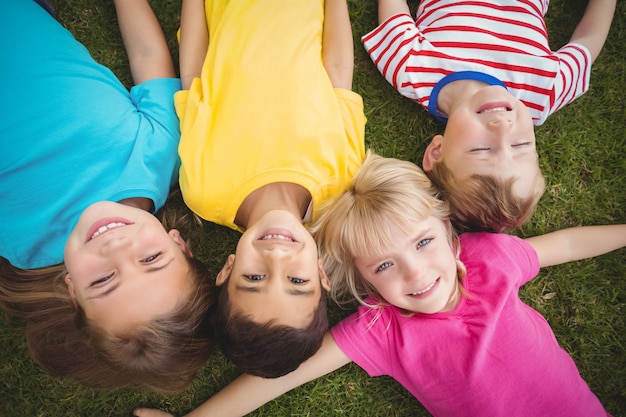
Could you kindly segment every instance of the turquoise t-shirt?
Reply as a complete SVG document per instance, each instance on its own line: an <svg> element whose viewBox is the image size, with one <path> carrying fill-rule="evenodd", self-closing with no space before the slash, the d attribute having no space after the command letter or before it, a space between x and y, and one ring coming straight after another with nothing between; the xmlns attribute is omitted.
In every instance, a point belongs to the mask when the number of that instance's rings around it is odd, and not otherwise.
<svg viewBox="0 0 626 417"><path fill-rule="evenodd" d="M0 102L0 255L19 268L34 268L61 263L66 240L83 210L96 201L116 201L131 197L151 198L157 210L163 205L172 185L177 182L179 163L177 148L179 140L179 123L174 110L173 95L180 87L180 79L155 79L134 87L129 92L109 69L95 62L86 49L69 32L33 1L21 0L5 0L0 17L0 53L3 58L0 75L3 84Z"/></svg>

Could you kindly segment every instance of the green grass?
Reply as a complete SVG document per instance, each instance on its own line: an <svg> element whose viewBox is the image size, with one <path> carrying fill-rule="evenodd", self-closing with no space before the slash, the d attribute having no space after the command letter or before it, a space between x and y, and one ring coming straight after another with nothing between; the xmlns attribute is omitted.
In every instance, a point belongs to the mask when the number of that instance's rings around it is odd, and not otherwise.
<svg viewBox="0 0 626 417"><path fill-rule="evenodd" d="M605 48L594 65L589 92L551 117L536 131L542 169L547 177L547 190L533 219L517 233L529 236L575 225L625 222L626 134L626 2L619 1L614 23ZM616 416L626 416L626 249L596 258L542 270L540 276L522 288L521 297L547 318L561 344L574 358L582 375L610 413ZM180 415L190 410L234 378L238 372L218 353L212 358L188 390L178 395L170 396L125 389L111 392L98 392L82 388L72 382L53 378L40 371L28 357L18 323L11 325L0 318L0 417L30 416L129 416L136 406L155 406ZM381 154L419 162L429 138L442 130L442 126L418 106L397 94L375 70L357 39L376 25L376 1L349 0L355 36L356 68L353 88L363 96L368 119L366 142ZM251 414L255 416L429 416L421 405L396 382L386 377L370 378L357 366L351 365L288 393ZM111 2L107 0L53 0L58 10L58 17L89 49L97 60L109 66L128 86L130 77ZM206 261L214 273L234 248L238 234L219 226L207 225L194 249L197 256ZM565 43L584 10L585 0L553 0L547 20L553 49ZM162 22L173 54L176 58L176 32L179 22L180 0L153 0L152 4ZM333 324L350 312L331 306L329 312Z"/></svg>

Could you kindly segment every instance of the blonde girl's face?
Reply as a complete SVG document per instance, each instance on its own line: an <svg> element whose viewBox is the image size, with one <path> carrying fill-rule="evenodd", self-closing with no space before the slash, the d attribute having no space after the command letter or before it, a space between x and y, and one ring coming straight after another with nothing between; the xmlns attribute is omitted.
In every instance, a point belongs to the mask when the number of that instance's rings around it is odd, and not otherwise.
<svg viewBox="0 0 626 417"><path fill-rule="evenodd" d="M450 243L449 233L444 222L432 216L416 224L402 236L397 236L395 244L379 256L369 257L355 257L355 264L362 277L373 286L381 297L394 306L412 312L430 314L452 310L456 306L458 290L456 257Z"/></svg>
<svg viewBox="0 0 626 417"><path fill-rule="evenodd" d="M71 296L83 309L88 319L96 322L98 326L112 333L122 332L135 325L147 322L159 315L165 314L177 307L190 293L192 285L189 275L189 264L185 255L190 253L177 230L167 232L157 218L147 211L112 202L98 202L88 207L81 215L65 246L64 259L67 270L66 283Z"/></svg>

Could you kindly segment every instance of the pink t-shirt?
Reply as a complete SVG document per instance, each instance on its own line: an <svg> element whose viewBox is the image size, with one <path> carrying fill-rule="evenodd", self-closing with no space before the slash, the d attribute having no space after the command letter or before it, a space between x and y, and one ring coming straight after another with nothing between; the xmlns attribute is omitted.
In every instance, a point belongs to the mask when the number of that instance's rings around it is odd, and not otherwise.
<svg viewBox="0 0 626 417"><path fill-rule="evenodd" d="M364 306L333 328L332 335L343 352L372 376L391 375L414 395L434 416L572 417L607 416L606 411L580 375L572 358L559 345L549 325L541 315L519 299L518 288L538 274L539 264L536 252L524 240L506 234L466 233L461 236L461 259L469 271L462 284L466 292L453 312L431 314L418 314L407 318L394 306L383 307L379 318L372 323L377 311Z"/></svg>

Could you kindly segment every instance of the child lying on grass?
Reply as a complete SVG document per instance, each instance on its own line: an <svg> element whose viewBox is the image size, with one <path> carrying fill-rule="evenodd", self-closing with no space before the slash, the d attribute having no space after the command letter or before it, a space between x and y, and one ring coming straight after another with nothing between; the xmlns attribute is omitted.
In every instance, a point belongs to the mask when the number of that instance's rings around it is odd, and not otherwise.
<svg viewBox="0 0 626 417"><path fill-rule="evenodd" d="M567 44L556 51L550 50L544 17L548 10L548 0L490 0L477 2L424 0L419 3L415 18L411 17L406 0L378 0L379 26L362 38L363 45L380 72L402 95L418 103L439 120L446 122L445 133L433 137L424 154L422 167L450 205L453 224L458 231L483 231L504 232L520 226L532 216L545 187L536 149L534 126L542 124L550 115L588 91L592 63L600 53L608 34L615 8L616 0L590 0L583 16Z"/></svg>
<svg viewBox="0 0 626 417"><path fill-rule="evenodd" d="M350 189L330 202L315 225L314 233L330 277L335 300L347 295L355 297L362 305L357 312L343 320L327 334L319 351L296 370L278 379L268 380L244 374L187 416L241 416L291 389L354 361L372 376L390 375L404 386L435 416L552 416L575 417L608 415L601 403L581 377L572 358L559 345L549 325L539 313L521 301L518 295L519 288L538 274L540 268L600 255L626 245L626 224L570 228L523 240L512 235L481 232L456 235L451 227L445 203L438 199L423 171L409 162L369 155L356 176ZM164 416L168 414L155 410L137 409L134 414L139 417Z"/></svg>

